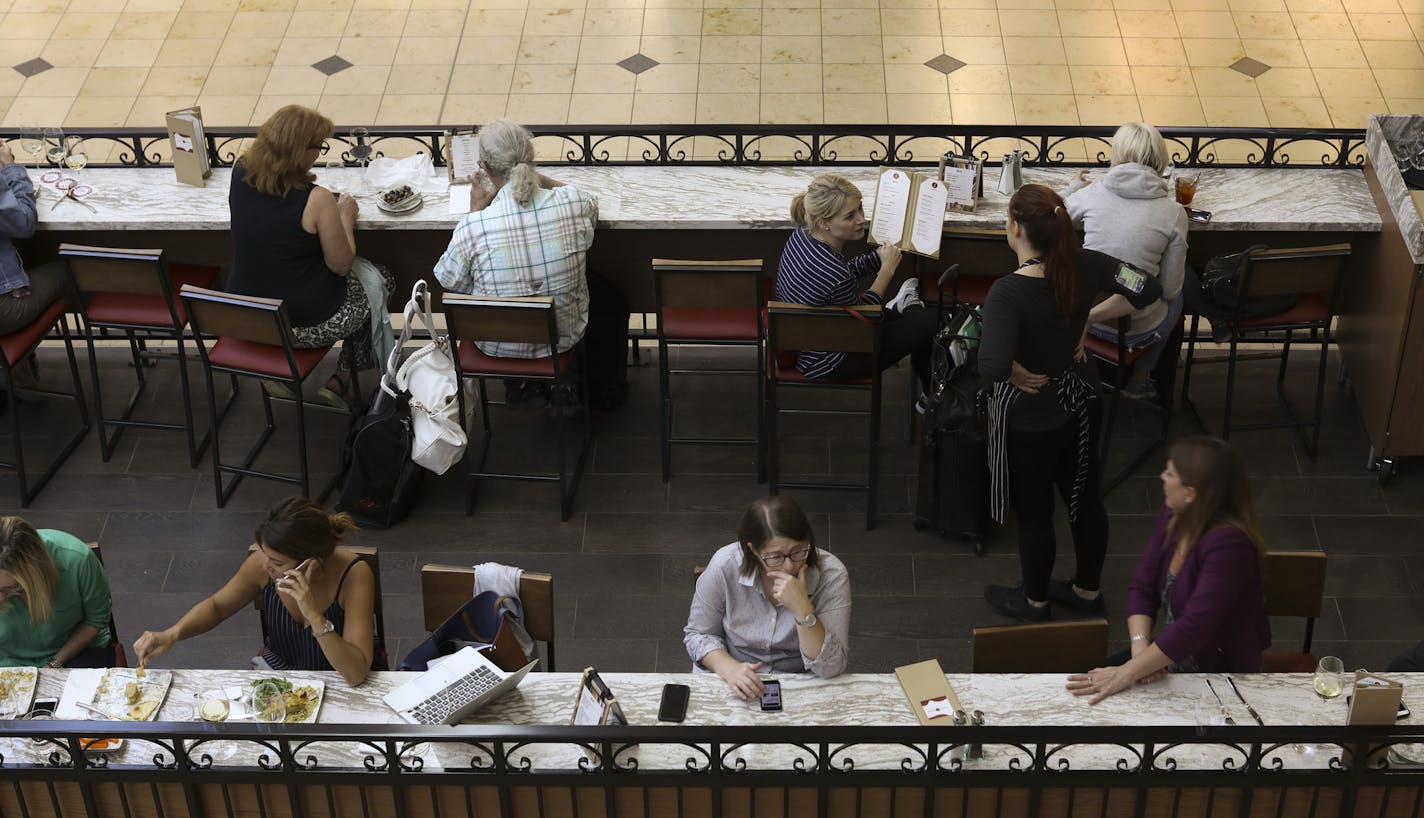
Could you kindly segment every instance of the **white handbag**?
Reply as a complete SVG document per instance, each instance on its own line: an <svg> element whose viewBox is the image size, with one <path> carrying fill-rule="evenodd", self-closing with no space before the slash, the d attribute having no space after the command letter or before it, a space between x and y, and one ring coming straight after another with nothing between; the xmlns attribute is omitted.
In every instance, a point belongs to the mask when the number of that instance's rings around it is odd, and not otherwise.
<svg viewBox="0 0 1424 818"><path fill-rule="evenodd" d="M426 281L422 280L415 284L404 314L404 326L389 360L387 372L395 371L395 389L409 393L413 434L412 461L435 474L442 474L463 457L468 439L460 419L458 396L459 383L448 335L436 332ZM418 349L397 368L404 345L408 342L417 319L421 321L432 340ZM389 394L395 395L383 377L382 386Z"/></svg>

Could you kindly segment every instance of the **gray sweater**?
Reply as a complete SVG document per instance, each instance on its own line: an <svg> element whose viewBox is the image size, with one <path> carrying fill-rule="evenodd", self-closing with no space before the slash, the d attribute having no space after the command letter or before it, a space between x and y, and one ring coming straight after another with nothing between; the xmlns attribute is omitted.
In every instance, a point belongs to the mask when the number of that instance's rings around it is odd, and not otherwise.
<svg viewBox="0 0 1424 818"><path fill-rule="evenodd" d="M1129 332L1133 335L1155 329L1167 315L1166 301L1181 293L1185 274L1188 222L1186 210L1175 201L1168 180L1149 167L1134 162L1112 166L1098 184L1084 183L1075 177L1063 194L1074 225L1085 229L1084 248L1101 252L1127 262L1160 279L1163 298L1132 314Z"/></svg>

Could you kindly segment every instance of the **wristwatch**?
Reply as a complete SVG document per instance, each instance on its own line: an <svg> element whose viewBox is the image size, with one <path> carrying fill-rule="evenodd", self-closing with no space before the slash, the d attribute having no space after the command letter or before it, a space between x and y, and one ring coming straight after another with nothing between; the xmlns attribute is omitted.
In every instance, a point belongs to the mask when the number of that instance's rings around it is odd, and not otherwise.
<svg viewBox="0 0 1424 818"><path fill-rule="evenodd" d="M319 630L312 626L312 631L314 638L318 639L328 634L336 632L336 626L330 619L326 619L323 628Z"/></svg>
<svg viewBox="0 0 1424 818"><path fill-rule="evenodd" d="M818 621L814 610L803 618L798 618L795 620L795 624L800 627L809 628L814 627Z"/></svg>

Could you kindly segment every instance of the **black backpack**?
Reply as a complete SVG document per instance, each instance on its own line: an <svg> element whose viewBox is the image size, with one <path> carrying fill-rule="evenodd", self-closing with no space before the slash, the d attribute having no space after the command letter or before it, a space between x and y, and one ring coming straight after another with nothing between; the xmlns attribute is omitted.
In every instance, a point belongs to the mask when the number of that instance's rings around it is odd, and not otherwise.
<svg viewBox="0 0 1424 818"><path fill-rule="evenodd" d="M376 390L369 411L354 423L347 444L351 459L337 508L350 514L363 527L387 528L401 521L407 516L417 497L424 469L413 462L411 456L413 439L408 392L388 393L383 386Z"/></svg>
<svg viewBox="0 0 1424 818"><path fill-rule="evenodd" d="M587 276L589 295L589 317L583 340L590 403L594 409L611 410L622 406L628 398L627 362L629 351L629 325L630 309L626 297L609 279L591 271Z"/></svg>

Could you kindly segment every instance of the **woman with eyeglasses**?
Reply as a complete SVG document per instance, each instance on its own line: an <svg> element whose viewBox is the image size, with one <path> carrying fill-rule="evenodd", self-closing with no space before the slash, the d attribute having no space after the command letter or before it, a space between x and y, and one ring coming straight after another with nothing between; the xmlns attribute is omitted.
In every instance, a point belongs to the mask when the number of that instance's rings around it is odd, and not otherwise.
<svg viewBox="0 0 1424 818"><path fill-rule="evenodd" d="M851 610L851 591L846 567L836 556L816 548L812 528L800 506L787 496L772 496L755 501L743 516L738 528L738 541L718 549L697 582L683 641L697 670L716 672L740 699L760 698L765 688L757 672L796 673L808 672L826 679L844 672L848 657L847 636Z"/></svg>
<svg viewBox="0 0 1424 818"><path fill-rule="evenodd" d="M313 109L288 104L271 115L260 128L256 138L233 167L229 196L234 259L225 287L229 293L283 300L291 325L295 348L324 348L342 340L351 345L358 371L377 365L374 340L387 324L373 324L371 315L384 313L395 282L388 270L358 257L354 229L359 210L357 200L348 194L337 195L318 184L312 170L335 131L332 121ZM350 383L347 357L341 356L337 370L317 395L327 405L346 408ZM293 398L286 385L264 380L263 389L276 397Z"/></svg>
<svg viewBox="0 0 1424 818"><path fill-rule="evenodd" d="M0 516L0 666L89 667L114 667L115 651L110 632L111 604L109 581L102 566L85 543L67 533L49 529L36 529L21 517Z"/></svg>

